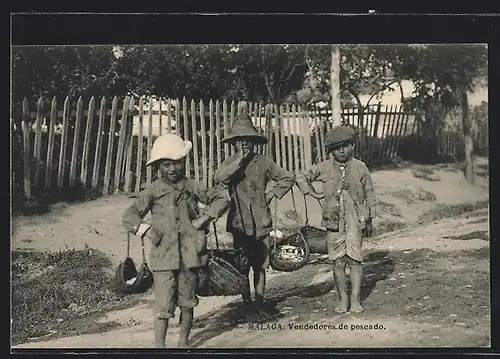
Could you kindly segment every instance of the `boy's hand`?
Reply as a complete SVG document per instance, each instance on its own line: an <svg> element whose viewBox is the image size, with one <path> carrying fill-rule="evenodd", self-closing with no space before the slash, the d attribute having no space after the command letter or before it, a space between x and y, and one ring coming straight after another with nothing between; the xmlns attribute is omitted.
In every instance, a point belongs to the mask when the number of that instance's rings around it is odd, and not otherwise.
<svg viewBox="0 0 500 359"><path fill-rule="evenodd" d="M207 226L211 218L207 215L202 215L196 218L191 221L193 227L198 230L201 229L202 229Z"/></svg>
<svg viewBox="0 0 500 359"><path fill-rule="evenodd" d="M270 205L271 202L275 196L276 195L272 192L267 192L266 195L266 204L269 205Z"/></svg>
<svg viewBox="0 0 500 359"><path fill-rule="evenodd" d="M373 228L372 219L370 216L365 222L365 226L364 230L366 238L367 237L371 237L373 232Z"/></svg>
<svg viewBox="0 0 500 359"><path fill-rule="evenodd" d="M310 196L318 200L324 199L325 197L326 196L322 193L319 193L315 191L312 191L308 193Z"/></svg>
<svg viewBox="0 0 500 359"><path fill-rule="evenodd" d="M249 152L244 151L243 148L242 143L241 141L237 141L236 144L236 146L238 150L238 158L242 160L243 160L248 156Z"/></svg>

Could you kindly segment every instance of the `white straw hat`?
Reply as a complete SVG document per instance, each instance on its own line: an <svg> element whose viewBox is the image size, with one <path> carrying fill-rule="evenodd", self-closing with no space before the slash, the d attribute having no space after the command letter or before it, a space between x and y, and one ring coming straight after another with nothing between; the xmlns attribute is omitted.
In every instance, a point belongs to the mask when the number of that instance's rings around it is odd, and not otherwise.
<svg viewBox="0 0 500 359"><path fill-rule="evenodd" d="M192 141L184 141L180 136L173 134L167 134L158 137L154 142L151 152L150 158L145 165L148 166L157 161L162 159L179 160L187 156L192 148Z"/></svg>

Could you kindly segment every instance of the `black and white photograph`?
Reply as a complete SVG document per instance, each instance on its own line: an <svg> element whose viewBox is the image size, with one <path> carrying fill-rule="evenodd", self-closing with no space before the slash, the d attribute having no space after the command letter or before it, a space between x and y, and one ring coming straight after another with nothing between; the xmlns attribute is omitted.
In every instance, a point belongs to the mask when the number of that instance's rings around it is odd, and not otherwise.
<svg viewBox="0 0 500 359"><path fill-rule="evenodd" d="M130 349L141 348L392 348L487 348L491 347L490 290L488 45L484 43L344 44L245 43L117 44L99 45L11 45L11 348L98 348Z"/></svg>

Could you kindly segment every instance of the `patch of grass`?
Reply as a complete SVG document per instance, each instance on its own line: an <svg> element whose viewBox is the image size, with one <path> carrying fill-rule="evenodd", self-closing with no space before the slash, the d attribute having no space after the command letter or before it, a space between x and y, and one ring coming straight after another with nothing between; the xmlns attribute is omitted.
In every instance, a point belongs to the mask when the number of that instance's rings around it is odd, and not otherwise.
<svg viewBox="0 0 500 359"><path fill-rule="evenodd" d="M414 195L412 191L406 188L402 188L395 191L391 192L391 195L396 198L402 199L406 201L406 203L410 205L415 203Z"/></svg>
<svg viewBox="0 0 500 359"><path fill-rule="evenodd" d="M405 222L395 221L388 221L386 222L381 222L381 223L374 226L373 232L372 236L375 236L390 232L391 232L406 228L408 226Z"/></svg>
<svg viewBox="0 0 500 359"><path fill-rule="evenodd" d="M14 250L12 256L12 339L13 345L25 342L30 339L56 332L56 338L72 332L97 332L109 329L110 322L97 325L94 319L101 314L112 310L125 308L136 304L143 296L123 296L116 291L112 276L109 270L112 265L111 261L101 252L93 249L84 250L66 250L58 252L45 252ZM82 327L82 323L86 318L88 322ZM87 319L92 319L90 324Z"/></svg>
<svg viewBox="0 0 500 359"><path fill-rule="evenodd" d="M412 171L413 176L417 178L429 181L440 181L440 178L436 175L435 174L433 169L426 167L422 167L414 169Z"/></svg>
<svg viewBox="0 0 500 359"><path fill-rule="evenodd" d="M430 211L420 216L419 221L425 223L436 221L442 219L458 217L467 213L482 209L489 208L489 201L487 200L485 201L479 201L475 203L465 203L453 205L444 205L440 204Z"/></svg>
<svg viewBox="0 0 500 359"><path fill-rule="evenodd" d="M443 237L446 238L456 240L464 240L479 239L487 241L489 241L489 235L488 231L476 231L465 234L456 236L447 236Z"/></svg>
<svg viewBox="0 0 500 359"><path fill-rule="evenodd" d="M388 213L394 216L401 217L402 217L402 215L401 211L396 205L378 200L377 202L377 206L383 214L384 213Z"/></svg>
<svg viewBox="0 0 500 359"><path fill-rule="evenodd" d="M390 193L393 197L405 200L408 205L412 205L417 201L435 201L437 198L435 194L431 192L425 190L421 188L419 188L413 191L407 188L401 188Z"/></svg>

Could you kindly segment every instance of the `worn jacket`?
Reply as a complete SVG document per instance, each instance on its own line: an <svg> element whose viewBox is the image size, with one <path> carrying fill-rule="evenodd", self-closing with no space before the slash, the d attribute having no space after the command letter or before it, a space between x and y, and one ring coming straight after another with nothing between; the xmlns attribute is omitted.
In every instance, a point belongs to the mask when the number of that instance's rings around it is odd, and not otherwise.
<svg viewBox="0 0 500 359"><path fill-rule="evenodd" d="M338 198L336 195L342 187L342 173L341 168L342 164L336 162L332 157L313 166L306 171L300 173L296 179L297 184L303 194L307 194L312 190L311 186L312 182L318 181L323 183L323 192L325 196L325 200L323 206L323 226L329 227L330 216L338 204ZM343 165L345 168L345 175L344 179L348 193L354 202L358 217L366 219L375 217L376 213L376 200L371 175L367 167L362 161L353 158Z"/></svg>
<svg viewBox="0 0 500 359"><path fill-rule="evenodd" d="M229 194L231 199L229 207L227 226L228 232L235 233L241 232L247 235L260 237L268 235L272 228L272 220L270 208L266 202L266 187L270 181L276 181L270 190L280 199L291 189L295 182L294 174L283 169L266 156L256 153L241 162L236 154L232 155L221 164L216 175L217 179L228 187Z"/></svg>
<svg viewBox="0 0 500 359"><path fill-rule="evenodd" d="M182 268L194 268L206 265L208 256L205 245L203 250L198 249L200 241L204 243L206 234L204 230L197 230L191 225L191 220L199 216L202 212L216 220L227 210L229 199L227 192L221 185L209 190L203 185L192 179L186 178L174 185L159 178L147 186L144 190L139 193L138 197L131 206L127 208L122 217L123 226L130 232L135 233L147 213L151 211L151 226L154 230L149 235L156 232L159 238L155 238L155 242L159 241L158 245L153 244L150 254L150 265L152 270L176 270ZM197 203L208 205L202 211Z"/></svg>

